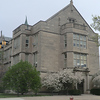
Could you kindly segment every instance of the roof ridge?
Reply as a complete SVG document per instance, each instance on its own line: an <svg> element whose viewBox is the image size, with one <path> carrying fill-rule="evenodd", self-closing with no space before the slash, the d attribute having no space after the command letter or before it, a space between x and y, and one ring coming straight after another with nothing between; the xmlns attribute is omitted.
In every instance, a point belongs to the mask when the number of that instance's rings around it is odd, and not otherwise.
<svg viewBox="0 0 100 100"><path fill-rule="evenodd" d="M48 21L56 16L62 11L69 7L70 4L69 4L62 9L49 18L45 21Z"/></svg>

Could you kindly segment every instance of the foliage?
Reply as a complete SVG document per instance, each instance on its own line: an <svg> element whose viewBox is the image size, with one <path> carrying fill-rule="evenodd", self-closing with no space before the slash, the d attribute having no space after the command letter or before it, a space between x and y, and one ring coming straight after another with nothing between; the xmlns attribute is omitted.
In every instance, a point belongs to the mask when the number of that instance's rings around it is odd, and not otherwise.
<svg viewBox="0 0 100 100"><path fill-rule="evenodd" d="M31 64L26 61L25 62L21 61L19 63L10 67L9 68L5 75L4 76L2 80L3 80L3 85L6 89L10 89L16 91L18 93L22 93L20 94L27 93L29 89L31 89L35 92L37 92L41 85L40 80L39 72L37 71L36 70Z"/></svg>
<svg viewBox="0 0 100 100"><path fill-rule="evenodd" d="M72 89L74 90L68 90L68 94L71 95L81 95L81 91L76 89Z"/></svg>
<svg viewBox="0 0 100 100"><path fill-rule="evenodd" d="M4 93L4 89L5 90L2 85L1 83L0 86L0 93Z"/></svg>
<svg viewBox="0 0 100 100"><path fill-rule="evenodd" d="M51 92L56 92L60 90L61 90L62 86L62 84L60 82L58 73L52 73L54 74L49 73L46 75L47 76L43 78L42 81L42 87L47 87L45 88Z"/></svg>
<svg viewBox="0 0 100 100"><path fill-rule="evenodd" d="M90 93L96 95L100 95L100 88L94 88L90 90Z"/></svg>
<svg viewBox="0 0 100 100"><path fill-rule="evenodd" d="M40 74L34 67L34 69L30 76L33 76L31 80L32 80L30 83L30 87L35 93L36 96L38 92L41 87L41 81Z"/></svg>
<svg viewBox="0 0 100 100"><path fill-rule="evenodd" d="M56 73L51 74L53 73L51 73L47 74L42 80L42 87L45 87L46 89L58 92L59 91L65 90L65 91L69 89L70 88L71 89L75 87L77 83L81 83L83 79L82 75L83 74L79 72L77 73L73 73L73 70L71 69L65 69Z"/></svg>
<svg viewBox="0 0 100 100"><path fill-rule="evenodd" d="M100 87L100 71L99 71L93 75L92 78L93 87L98 88Z"/></svg>
<svg viewBox="0 0 100 100"><path fill-rule="evenodd" d="M95 42L97 46L100 46L100 35L99 34L96 34L90 38Z"/></svg>
<svg viewBox="0 0 100 100"><path fill-rule="evenodd" d="M60 80L64 87L62 88L67 89L70 87L71 87L75 86L77 83L81 83L83 79L82 73L80 72L76 73L78 72L74 73L72 69L66 69L59 72L59 74Z"/></svg>
<svg viewBox="0 0 100 100"><path fill-rule="evenodd" d="M99 76L100 75L100 71L99 71L93 75L92 78L93 79L97 76Z"/></svg>
<svg viewBox="0 0 100 100"><path fill-rule="evenodd" d="M100 86L100 75L96 76L92 81L93 82L93 86L99 88Z"/></svg>
<svg viewBox="0 0 100 100"><path fill-rule="evenodd" d="M100 16L92 16L93 18L92 17L93 23L91 25L94 29L100 31Z"/></svg>
<svg viewBox="0 0 100 100"><path fill-rule="evenodd" d="M93 18L92 17L93 23L92 22L91 27L100 32L100 16L92 16ZM93 42L96 42L98 47L99 45L100 47L100 35L98 34L94 34L96 35L91 38L95 41Z"/></svg>

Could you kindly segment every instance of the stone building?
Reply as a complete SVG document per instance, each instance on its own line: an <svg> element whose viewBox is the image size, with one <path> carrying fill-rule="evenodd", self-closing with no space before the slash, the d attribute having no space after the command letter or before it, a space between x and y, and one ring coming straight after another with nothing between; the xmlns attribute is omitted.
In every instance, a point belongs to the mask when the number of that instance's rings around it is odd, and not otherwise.
<svg viewBox="0 0 100 100"><path fill-rule="evenodd" d="M10 40L8 45L4 47L4 70L6 71L8 67L17 63L22 59L23 61L27 61L29 62L37 68L37 70L41 72L41 76L45 75L46 72L56 72L60 70L62 70L66 68L74 69L74 71L79 72L83 72L85 79L83 83L80 87L83 91L84 93L88 93L87 90L90 89L91 85L90 81L93 74L98 71L99 67L99 49L96 44L92 39L91 37L95 36L96 34L91 28L82 16L78 11L73 4L73 1L71 0L69 5L68 5L64 8L51 17L45 21L40 21L34 25L33 26L29 25L28 24L26 19L25 24L23 24L16 28L13 32L13 36L12 40Z"/></svg>
<svg viewBox="0 0 100 100"><path fill-rule="evenodd" d="M2 31L1 31L1 36L0 36L0 80L4 73L5 72L4 64L3 63L4 62L4 47L5 47L5 45L7 45L8 43L11 39L10 37L6 37L2 35ZM11 62L11 61L10 62ZM1 80L0 81L1 81Z"/></svg>

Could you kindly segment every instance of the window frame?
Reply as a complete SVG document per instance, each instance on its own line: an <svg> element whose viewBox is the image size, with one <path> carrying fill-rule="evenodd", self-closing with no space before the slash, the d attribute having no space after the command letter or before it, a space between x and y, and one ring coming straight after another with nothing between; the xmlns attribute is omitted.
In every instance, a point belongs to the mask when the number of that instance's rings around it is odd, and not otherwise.
<svg viewBox="0 0 100 100"><path fill-rule="evenodd" d="M79 53L73 53L74 55L73 59L73 63L74 67L87 67L87 54ZM79 64L78 66L78 62L79 60ZM80 57L77 57L78 56Z"/></svg>
<svg viewBox="0 0 100 100"><path fill-rule="evenodd" d="M25 46L27 49L29 46L29 36L26 35Z"/></svg>
<svg viewBox="0 0 100 100"><path fill-rule="evenodd" d="M87 36L85 35L80 34L76 33L73 33L73 46L79 48L87 49L87 38L86 40Z"/></svg>
<svg viewBox="0 0 100 100"><path fill-rule="evenodd" d="M64 37L64 46L66 49L67 45L67 34L65 32Z"/></svg>
<svg viewBox="0 0 100 100"><path fill-rule="evenodd" d="M38 53L36 52L34 53L33 54L33 64L36 68L37 67L37 63Z"/></svg>
<svg viewBox="0 0 100 100"><path fill-rule="evenodd" d="M64 53L64 68L67 68L67 53Z"/></svg>

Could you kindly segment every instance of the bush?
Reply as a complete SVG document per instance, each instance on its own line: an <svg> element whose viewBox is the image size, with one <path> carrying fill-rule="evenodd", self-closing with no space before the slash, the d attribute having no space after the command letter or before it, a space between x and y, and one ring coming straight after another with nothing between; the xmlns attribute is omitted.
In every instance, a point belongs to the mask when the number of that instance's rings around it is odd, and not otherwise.
<svg viewBox="0 0 100 100"><path fill-rule="evenodd" d="M68 90L64 89L66 90L62 90L57 93L60 95L67 95L68 94Z"/></svg>
<svg viewBox="0 0 100 100"><path fill-rule="evenodd" d="M81 91L80 90L72 89L74 90L69 90L68 93L70 95L81 95Z"/></svg>
<svg viewBox="0 0 100 100"><path fill-rule="evenodd" d="M3 86L1 84L0 87L0 93L4 93L4 89L5 90Z"/></svg>
<svg viewBox="0 0 100 100"><path fill-rule="evenodd" d="M90 93L94 95L100 95L100 88L94 88L90 90Z"/></svg>

